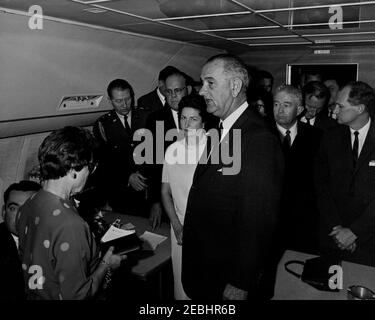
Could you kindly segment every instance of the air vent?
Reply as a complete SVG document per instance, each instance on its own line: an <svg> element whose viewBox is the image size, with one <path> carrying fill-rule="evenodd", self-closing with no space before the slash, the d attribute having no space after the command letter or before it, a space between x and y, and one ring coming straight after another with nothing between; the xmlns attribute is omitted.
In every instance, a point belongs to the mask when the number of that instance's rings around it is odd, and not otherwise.
<svg viewBox="0 0 375 320"><path fill-rule="evenodd" d="M57 109L57 110L61 111L70 110L89 109L93 109L98 108L103 97L103 95L73 95L69 96L64 96L61 101Z"/></svg>

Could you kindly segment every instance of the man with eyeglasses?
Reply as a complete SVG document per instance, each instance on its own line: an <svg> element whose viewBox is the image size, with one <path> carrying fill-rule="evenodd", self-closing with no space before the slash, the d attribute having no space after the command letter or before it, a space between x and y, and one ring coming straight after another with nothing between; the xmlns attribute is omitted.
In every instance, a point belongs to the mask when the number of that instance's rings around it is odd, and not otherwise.
<svg viewBox="0 0 375 320"><path fill-rule="evenodd" d="M134 110L134 91L130 84L124 79L115 79L109 84L107 90L108 98L113 108L113 110L102 116L96 121L93 128L93 132L99 144L97 155L99 162L98 168L93 178L93 183L95 187L97 195L94 200L100 199L100 205L108 204L115 212L134 214L143 216L147 214L146 196L148 184L147 180L134 161L133 154L134 149L139 142L133 141L133 135L136 130L145 126L146 113L142 110Z"/></svg>
<svg viewBox="0 0 375 320"><path fill-rule="evenodd" d="M363 81L351 82L342 88L337 95L335 111L339 125L326 132L323 138L316 162L315 177L320 222L319 227L319 237L321 248L321 252L333 256L337 256L341 259L361 264L375 266L375 124L372 116L375 103L375 90Z"/></svg>
<svg viewBox="0 0 375 320"><path fill-rule="evenodd" d="M165 82L167 77L172 73L178 71L174 66L168 66L160 71L158 78L158 84L156 88L152 91L140 97L137 102L137 108L143 109L152 112L162 109L166 104L166 86Z"/></svg>
<svg viewBox="0 0 375 320"><path fill-rule="evenodd" d="M164 139L163 144L159 146L156 131L157 133L157 126L163 125L163 130L161 130L164 138L169 129L174 129L178 130L179 126L178 115L178 104L183 97L191 93L192 87L187 82L187 75L177 69L167 77L165 82L166 106L159 110L154 112L148 116L146 126L152 133L154 141L153 146L153 157L154 155L153 164L145 165L149 186L149 191L148 195L151 203L150 216L150 223L154 229L160 225L162 213L161 196L161 182L163 161L157 161L156 152L156 148L161 148L164 154L169 145L175 142Z"/></svg>

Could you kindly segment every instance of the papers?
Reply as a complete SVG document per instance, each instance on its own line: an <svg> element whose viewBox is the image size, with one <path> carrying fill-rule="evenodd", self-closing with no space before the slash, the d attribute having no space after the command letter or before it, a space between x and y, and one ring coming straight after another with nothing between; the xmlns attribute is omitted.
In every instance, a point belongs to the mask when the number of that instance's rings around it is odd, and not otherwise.
<svg viewBox="0 0 375 320"><path fill-rule="evenodd" d="M135 230L125 230L115 227L112 224L104 235L101 240L103 243L106 242L107 242L135 233Z"/></svg>
<svg viewBox="0 0 375 320"><path fill-rule="evenodd" d="M166 240L168 238L151 232L145 231L139 238L148 243L152 249L153 250L155 250L159 244Z"/></svg>
<svg viewBox="0 0 375 320"><path fill-rule="evenodd" d="M130 222L126 224L121 226L121 229L128 230L134 229L136 227L131 223Z"/></svg>

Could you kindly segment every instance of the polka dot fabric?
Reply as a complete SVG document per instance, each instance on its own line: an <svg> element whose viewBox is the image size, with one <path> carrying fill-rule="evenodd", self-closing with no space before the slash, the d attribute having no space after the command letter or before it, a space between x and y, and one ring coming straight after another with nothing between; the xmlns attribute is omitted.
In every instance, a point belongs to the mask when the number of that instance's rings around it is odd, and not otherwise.
<svg viewBox="0 0 375 320"><path fill-rule="evenodd" d="M78 214L73 204L56 196L44 190L40 190L35 197L26 203L22 209L23 213L16 226L20 232L20 254L22 262L22 267L27 288L27 295L29 299L65 300L90 298L93 294L91 277L100 260L99 252L92 234L88 226ZM34 282L43 289L34 290L29 287L28 282L33 273L29 272L31 266L38 266L42 272Z"/></svg>

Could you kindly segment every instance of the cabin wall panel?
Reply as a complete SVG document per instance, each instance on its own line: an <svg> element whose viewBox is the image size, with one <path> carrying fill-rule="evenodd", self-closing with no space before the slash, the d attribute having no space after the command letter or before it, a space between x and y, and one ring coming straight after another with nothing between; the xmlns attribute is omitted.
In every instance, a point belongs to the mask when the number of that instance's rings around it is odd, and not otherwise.
<svg viewBox="0 0 375 320"><path fill-rule="evenodd" d="M153 89L156 85L159 71L167 65L172 64L180 68L195 79L199 78L201 66L207 58L222 51L216 49L124 33L92 28L48 20L44 20L43 30L29 30L28 25L29 17L15 14L0 13L0 121L32 117L65 114L57 109L63 95L78 94L106 94L106 88L109 82L116 78L124 78L130 82L134 89L136 98ZM105 97L98 110L105 110L111 107ZM2 138L7 135L2 133Z"/></svg>

